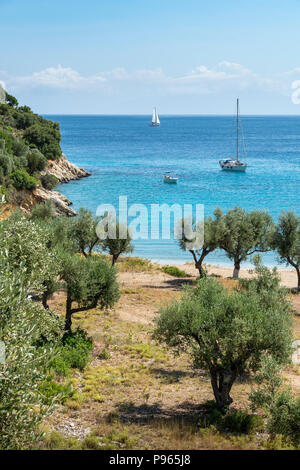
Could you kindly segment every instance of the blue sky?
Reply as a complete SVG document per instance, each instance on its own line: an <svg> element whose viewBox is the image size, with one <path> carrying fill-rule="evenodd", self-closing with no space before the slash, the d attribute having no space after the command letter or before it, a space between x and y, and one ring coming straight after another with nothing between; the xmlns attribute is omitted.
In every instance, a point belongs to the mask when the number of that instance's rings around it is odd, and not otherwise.
<svg viewBox="0 0 300 470"><path fill-rule="evenodd" d="M240 96L242 112L246 114L300 114L300 104L295 104L300 98L300 50L300 0L150 0L0 0L1 42L0 80L8 91L16 95L22 104L28 104L39 113L147 114L155 104L162 114L229 114L233 112L235 97Z"/></svg>

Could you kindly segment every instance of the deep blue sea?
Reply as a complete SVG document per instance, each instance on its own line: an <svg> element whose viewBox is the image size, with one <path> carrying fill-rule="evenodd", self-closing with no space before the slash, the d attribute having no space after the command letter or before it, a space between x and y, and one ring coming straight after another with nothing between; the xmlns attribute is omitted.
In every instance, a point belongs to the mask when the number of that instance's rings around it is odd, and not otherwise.
<svg viewBox="0 0 300 470"><path fill-rule="evenodd" d="M162 125L158 128L149 127L150 116L71 116L55 115L47 117L60 123L62 136L62 148L68 159L93 173L91 177L61 185L56 188L71 200L75 210L84 207L96 212L97 206L102 203L117 205L120 194L128 197L128 205L135 203L151 204L156 203L205 204L205 215L211 214L217 205L225 211L237 205L247 210L267 208L275 219L282 210L293 210L300 215L299 185L300 181L300 116L244 116L243 120L248 166L246 174L226 173L219 170L218 159L235 156L235 116L160 116ZM175 241L155 240L137 240L133 255L166 262L183 262L191 260L190 255L181 251ZM232 264L223 253L217 252L207 257L207 262L213 264ZM165 171L175 171L179 179L178 185L168 185L161 182ZM271 253L263 256L267 265L276 264L276 256Z"/></svg>

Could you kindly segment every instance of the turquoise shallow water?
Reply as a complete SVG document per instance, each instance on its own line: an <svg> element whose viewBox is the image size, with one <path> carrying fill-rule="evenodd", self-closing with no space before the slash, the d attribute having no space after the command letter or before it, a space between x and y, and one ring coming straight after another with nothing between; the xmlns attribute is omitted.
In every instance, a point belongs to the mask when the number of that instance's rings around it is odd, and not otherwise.
<svg viewBox="0 0 300 470"><path fill-rule="evenodd" d="M62 135L62 148L67 157L76 164L92 172L92 177L62 185L57 188L73 202L75 210L85 206L95 212L98 205L105 202L117 205L119 195L128 196L128 204L142 203L148 206L152 203L204 204L206 215L212 213L215 207L219 206L225 211L237 205L247 210L256 209L268 209L275 219L282 210L293 210L300 215L299 183L300 179L300 117L278 116L247 116L242 119L246 143L248 168L246 174L225 173L219 170L218 159L233 156L235 149L235 116L161 116L161 128L148 127L150 116L47 116L60 123ZM184 262L191 259L179 249L175 241L153 240L136 240L134 255L167 262ZM161 183L164 171L175 171L180 178L177 185L168 185ZM218 264L232 264L223 253L217 252L207 257L207 262ZM275 253L264 254L264 261L271 266L276 263Z"/></svg>

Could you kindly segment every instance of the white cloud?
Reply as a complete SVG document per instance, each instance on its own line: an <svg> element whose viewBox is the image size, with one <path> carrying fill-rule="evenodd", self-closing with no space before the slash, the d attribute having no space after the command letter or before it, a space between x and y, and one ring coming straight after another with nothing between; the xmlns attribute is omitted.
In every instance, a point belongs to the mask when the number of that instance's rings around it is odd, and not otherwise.
<svg viewBox="0 0 300 470"><path fill-rule="evenodd" d="M258 86L260 87L267 84L264 78L260 77L249 69L240 64L227 61L221 61L214 67L210 68L205 65L198 66L189 73L171 81L171 88L174 92L181 93L213 93L226 88L234 88L236 89L254 86Z"/></svg>
<svg viewBox="0 0 300 470"><path fill-rule="evenodd" d="M83 88L90 85L98 85L107 82L106 78L101 75L84 76L75 70L69 67L63 67L61 64L56 67L50 67L39 72L35 72L31 75L27 76L12 77L9 81L12 86L23 87L36 87L40 86L54 88L67 88L74 89Z"/></svg>
<svg viewBox="0 0 300 470"><path fill-rule="evenodd" d="M152 69L141 69L130 72L120 67L107 71L103 71L93 74L87 75L68 67L60 65L35 72L30 75L13 77L0 70L0 79L4 80L9 89L13 90L28 87L33 88L38 87L77 90L86 88L94 90L102 89L111 93L120 93L126 87L132 86L142 89L143 85L151 85L166 93L185 94L209 94L231 89L236 90L250 88L276 92L283 94L291 94L291 82L300 78L300 66L290 71L276 74L266 77L256 73L241 64L223 60L211 68L206 65L199 65L192 70L180 76L170 76L165 73L162 68Z"/></svg>

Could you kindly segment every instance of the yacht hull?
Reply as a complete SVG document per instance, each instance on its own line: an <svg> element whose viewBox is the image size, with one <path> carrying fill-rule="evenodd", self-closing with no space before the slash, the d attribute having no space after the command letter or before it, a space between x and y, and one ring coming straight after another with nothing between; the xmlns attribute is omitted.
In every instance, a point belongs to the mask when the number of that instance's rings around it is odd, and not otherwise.
<svg viewBox="0 0 300 470"><path fill-rule="evenodd" d="M247 167L246 166L240 167L227 167L221 166L222 171L233 172L245 172Z"/></svg>
<svg viewBox="0 0 300 470"><path fill-rule="evenodd" d="M220 160L219 163L222 171L237 172L245 172L248 164L240 162L236 160Z"/></svg>

